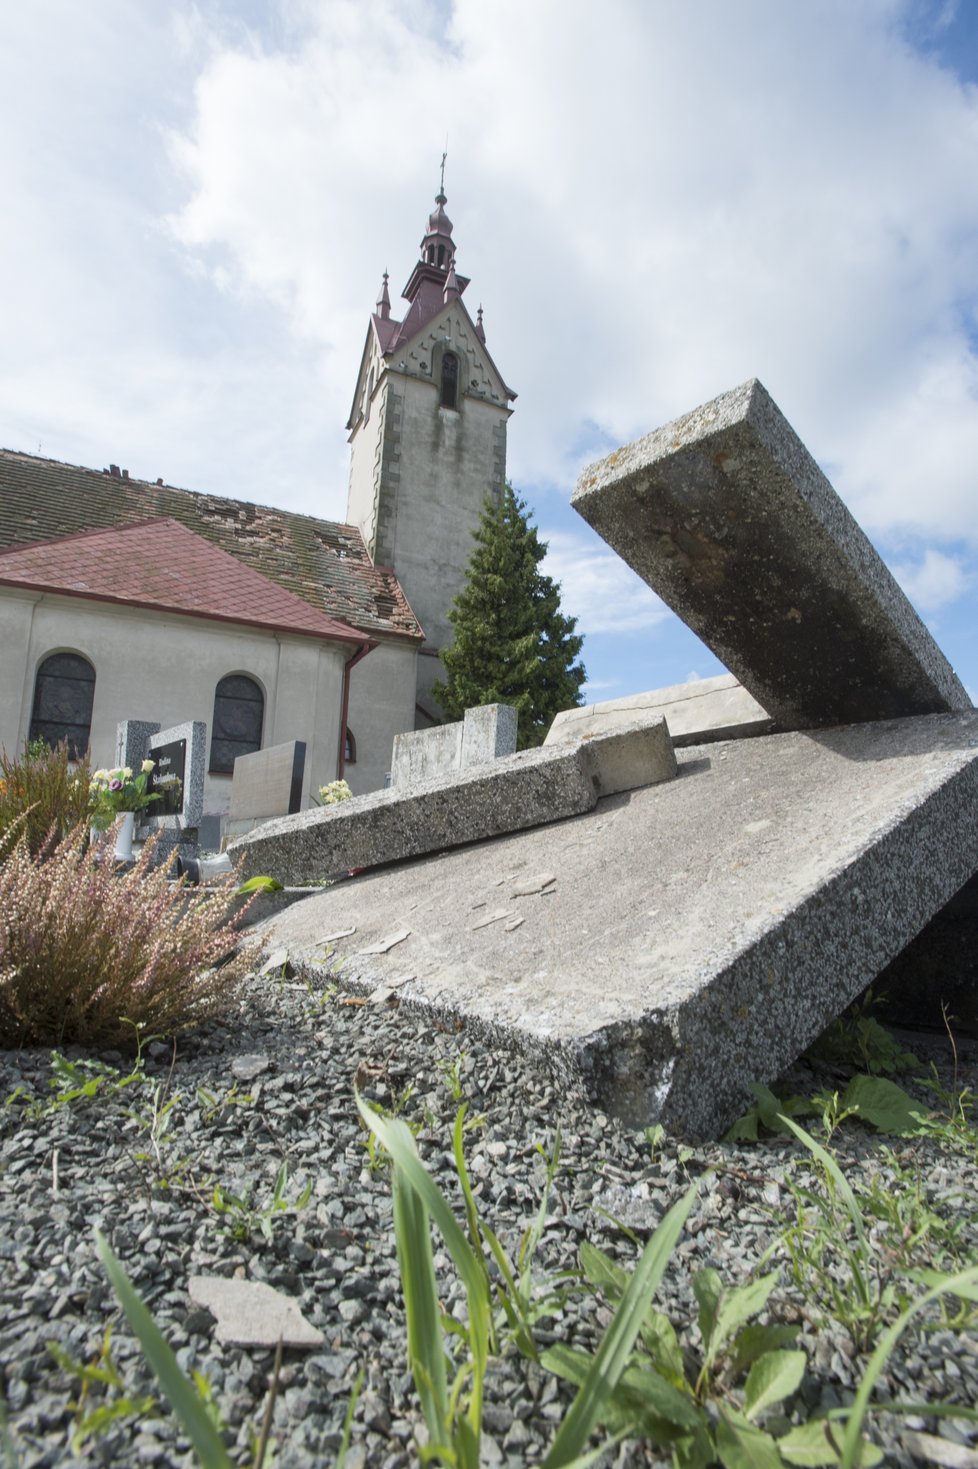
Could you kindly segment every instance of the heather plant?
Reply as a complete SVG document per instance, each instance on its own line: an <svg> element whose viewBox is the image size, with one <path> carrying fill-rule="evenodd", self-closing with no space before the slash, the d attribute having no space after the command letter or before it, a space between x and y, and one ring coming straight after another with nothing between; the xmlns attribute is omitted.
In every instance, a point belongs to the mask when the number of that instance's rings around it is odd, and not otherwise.
<svg viewBox="0 0 978 1469"><path fill-rule="evenodd" d="M83 832L75 827L41 860L22 837L0 865L0 1046L77 1044L125 1049L141 1027L156 1035L172 1035L218 1012L229 999L247 964L228 918L236 877L205 889L190 889L169 879L167 868L151 866L156 838L149 840L132 870L120 873L94 848L83 851Z"/></svg>
<svg viewBox="0 0 978 1469"><path fill-rule="evenodd" d="M43 853L75 827L86 822L89 806L89 770L87 758L74 761L69 759L67 743L63 742L52 749L41 740L26 744L23 756L10 758L5 751L0 752L0 862L18 834L23 833L32 854Z"/></svg>

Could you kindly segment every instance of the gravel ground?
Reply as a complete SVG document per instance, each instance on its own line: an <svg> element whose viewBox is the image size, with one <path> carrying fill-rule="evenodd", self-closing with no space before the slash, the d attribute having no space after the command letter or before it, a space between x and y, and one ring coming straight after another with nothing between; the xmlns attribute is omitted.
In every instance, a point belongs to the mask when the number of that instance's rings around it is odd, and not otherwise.
<svg viewBox="0 0 978 1469"><path fill-rule="evenodd" d="M405 1360L404 1318L393 1244L389 1174L371 1166L352 1094L355 1074L368 1096L389 1106L410 1087L403 1115L421 1125L419 1144L426 1163L452 1197L453 1065L474 1119L466 1150L481 1211L512 1253L537 1208L558 1122L563 1146L539 1259L540 1273L574 1269L585 1237L629 1262L637 1248L609 1214L644 1238L664 1209L710 1168L657 1300L696 1347L691 1273L708 1264L733 1285L751 1276L795 1210L786 1182L812 1180L805 1153L781 1140L686 1149L667 1139L656 1144L555 1090L544 1068L398 1007L363 1004L319 982L254 977L227 1018L171 1046L151 1045L145 1084L72 1102L38 1117L31 1099L49 1100L52 1068L48 1052L0 1053L0 1184L0 1366L19 1465L173 1465L191 1462L185 1441L164 1403L138 1423L121 1422L77 1451L71 1447L79 1380L55 1364L46 1344L56 1341L76 1359L94 1360L110 1325L112 1355L130 1391L155 1391L94 1251L93 1225L105 1233L185 1367L203 1371L212 1386L233 1455L244 1464L266 1400L273 1353L219 1345L211 1316L188 1299L187 1278L198 1273L263 1281L293 1298L326 1339L320 1349L286 1351L273 1425L279 1466L332 1465L353 1381L364 1370L347 1464L395 1469L419 1461L414 1439L420 1420ZM907 1200L915 1188L953 1232L960 1264L978 1260L978 1166L974 1146L948 1149L931 1140L877 1139L849 1123L832 1142L850 1181ZM491 1364L483 1443L486 1464L539 1463L571 1398L568 1389L540 1369L511 1355ZM794 1419L849 1400L866 1361L846 1329L824 1319L816 1296L793 1283L783 1250L781 1280L768 1305L771 1319L799 1324L809 1370L785 1412ZM978 1331L933 1322L903 1338L879 1397L970 1405L978 1401ZM923 1413L877 1416L872 1430L891 1464L978 1465L978 1424ZM211 1202L215 1183L265 1205L282 1162L288 1166L288 1199L313 1186L305 1208L275 1218L270 1240L255 1226L239 1239ZM540 1342L562 1339L593 1350L610 1315L606 1307L583 1290L540 1326ZM790 1079L800 1092L840 1084L839 1074L801 1064ZM648 1444L626 1443L613 1456L620 1466L666 1462ZM438 1256L446 1306L460 1314L463 1302L447 1260ZM172 1105L154 1142L149 1117L156 1086ZM930 1043L946 1086L952 1085L947 1043ZM940 1261L938 1238L917 1248L916 1262ZM262 1069L250 1082L234 1075L251 1055ZM958 1084L974 1079L974 1057L962 1056ZM884 1280L891 1256L881 1236L877 1255Z"/></svg>

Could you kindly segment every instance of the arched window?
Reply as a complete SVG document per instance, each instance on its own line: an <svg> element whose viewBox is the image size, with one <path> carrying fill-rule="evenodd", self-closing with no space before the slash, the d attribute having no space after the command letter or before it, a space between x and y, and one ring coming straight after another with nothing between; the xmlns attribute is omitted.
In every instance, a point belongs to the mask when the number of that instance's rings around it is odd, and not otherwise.
<svg viewBox="0 0 978 1469"><path fill-rule="evenodd" d="M209 768L212 773L232 773L236 756L254 752L261 748L264 707L264 698L261 688L254 680L244 674L233 674L222 678L217 685L215 695Z"/></svg>
<svg viewBox="0 0 978 1469"><path fill-rule="evenodd" d="M457 409L457 400L459 373L459 360L455 352L447 351L443 354L441 368L441 406L453 410Z"/></svg>
<svg viewBox="0 0 978 1469"><path fill-rule="evenodd" d="M344 759L344 765L350 765L356 763L356 742L351 730L347 726L345 738Z"/></svg>
<svg viewBox="0 0 978 1469"><path fill-rule="evenodd" d="M90 661L79 654L63 652L50 655L42 661L37 670L29 735L30 740L43 739L52 747L66 739L70 759L80 759L89 748L96 673Z"/></svg>

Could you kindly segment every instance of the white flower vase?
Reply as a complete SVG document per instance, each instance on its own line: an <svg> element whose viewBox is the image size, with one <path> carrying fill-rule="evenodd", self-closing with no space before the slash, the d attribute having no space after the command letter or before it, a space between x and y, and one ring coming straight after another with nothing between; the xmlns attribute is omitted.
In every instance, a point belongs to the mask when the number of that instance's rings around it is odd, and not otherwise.
<svg viewBox="0 0 978 1469"><path fill-rule="evenodd" d="M121 813L121 821L116 831L114 856L117 861L132 861L132 852L135 816L133 811Z"/></svg>

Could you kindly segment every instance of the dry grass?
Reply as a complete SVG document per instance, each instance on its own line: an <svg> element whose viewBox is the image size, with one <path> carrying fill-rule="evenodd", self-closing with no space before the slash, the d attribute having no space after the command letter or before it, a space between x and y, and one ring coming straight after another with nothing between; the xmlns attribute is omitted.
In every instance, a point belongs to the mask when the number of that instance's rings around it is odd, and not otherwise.
<svg viewBox="0 0 978 1469"><path fill-rule="evenodd" d="M230 998L247 965L227 916L237 877L213 889L194 890L168 880L166 867L151 869L153 841L147 842L133 870L113 872L111 831L100 848L84 849L86 831L77 826L41 861L24 837L0 853L0 1046L41 1044L122 1047L132 1044L135 1024L153 1035L169 1036L219 1012Z"/></svg>
<svg viewBox="0 0 978 1469"><path fill-rule="evenodd" d="M25 834L30 851L36 853L45 851L86 819L89 808L90 769L88 758L70 763L65 743L51 750L41 742L28 745L23 755L16 758L8 757L5 751L0 752L0 841L14 829Z"/></svg>

